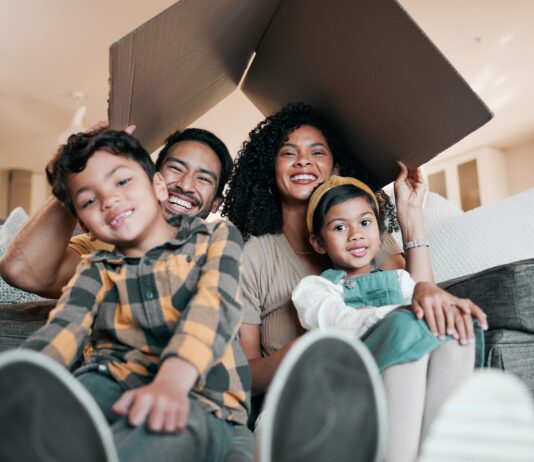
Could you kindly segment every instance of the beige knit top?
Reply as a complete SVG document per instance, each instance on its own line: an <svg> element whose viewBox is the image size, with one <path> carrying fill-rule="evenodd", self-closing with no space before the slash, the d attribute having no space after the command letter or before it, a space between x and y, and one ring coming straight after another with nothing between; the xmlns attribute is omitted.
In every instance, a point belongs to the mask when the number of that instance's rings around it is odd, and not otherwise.
<svg viewBox="0 0 534 462"><path fill-rule="evenodd" d="M297 313L291 301L291 293L301 279L310 274L308 269L293 250L283 234L274 235L268 234L258 238L252 237L245 245L243 255L242 291L243 297L243 322L249 324L261 324L261 348L263 356L267 356L279 350L292 340L302 334L304 330L300 325ZM385 233L380 251L375 260L375 266L379 266L382 262L391 256L402 252L391 234Z"/></svg>

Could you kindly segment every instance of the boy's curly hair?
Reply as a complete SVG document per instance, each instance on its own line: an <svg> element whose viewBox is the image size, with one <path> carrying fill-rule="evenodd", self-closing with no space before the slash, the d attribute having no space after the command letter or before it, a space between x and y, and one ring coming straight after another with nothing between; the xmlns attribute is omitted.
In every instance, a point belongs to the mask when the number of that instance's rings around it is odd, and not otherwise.
<svg viewBox="0 0 534 462"><path fill-rule="evenodd" d="M279 111L260 122L249 134L249 140L244 142L237 159L231 178L221 214L235 224L246 240L251 236L260 236L266 234L279 234L282 230L282 219L281 204L275 180L275 164L278 152L293 131L304 125L312 126L322 132L332 153L335 165L339 167L340 175L358 178L368 184L375 192L380 205L386 217L388 231L392 232L398 229L395 208L387 194L377 188L369 178L364 167L349 153L331 124L311 106L301 103L287 105Z"/></svg>
<svg viewBox="0 0 534 462"><path fill-rule="evenodd" d="M52 192L63 204L72 215L77 216L67 184L68 174L78 173L84 170L88 161L96 151L103 150L115 155L126 157L134 160L141 165L151 181L155 172L155 166L149 155L136 138L123 131L105 130L101 129L96 131L78 133L70 136L65 144L60 146L54 158L47 164L45 171L48 181L52 188Z"/></svg>

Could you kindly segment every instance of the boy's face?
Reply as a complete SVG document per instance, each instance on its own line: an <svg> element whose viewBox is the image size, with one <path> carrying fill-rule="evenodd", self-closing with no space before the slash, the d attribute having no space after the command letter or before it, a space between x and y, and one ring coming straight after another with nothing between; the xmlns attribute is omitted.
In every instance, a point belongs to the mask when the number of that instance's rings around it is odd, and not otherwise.
<svg viewBox="0 0 534 462"><path fill-rule="evenodd" d="M161 242L170 225L166 224L158 204L166 200L167 192L161 175L156 174L152 183L139 163L131 159L101 150L95 152L89 159L84 170L68 176L67 185L78 217L92 237L114 245L126 255L136 255L141 254Z"/></svg>
<svg viewBox="0 0 534 462"><path fill-rule="evenodd" d="M208 146L203 143L195 141L182 141L175 144L169 151L163 162L160 171L165 181L169 194L168 198L164 204L164 212L168 218L178 214L185 213L205 218L212 212L216 212L222 202L222 198L216 196L221 174L221 163L215 152Z"/></svg>
<svg viewBox="0 0 534 462"><path fill-rule="evenodd" d="M376 217L367 199L363 197L357 197L331 207L326 214L320 237L314 235L310 236L310 241L317 252L328 255L335 269L342 270L347 273L347 278L368 273L370 269L370 264L379 250L381 242L379 229Z"/></svg>

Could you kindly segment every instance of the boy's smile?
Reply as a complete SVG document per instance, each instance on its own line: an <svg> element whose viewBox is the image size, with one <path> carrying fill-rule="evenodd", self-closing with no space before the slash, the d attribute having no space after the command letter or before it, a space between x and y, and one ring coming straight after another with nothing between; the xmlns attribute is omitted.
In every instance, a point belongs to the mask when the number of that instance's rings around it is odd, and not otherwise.
<svg viewBox="0 0 534 462"><path fill-rule="evenodd" d="M119 227L133 214L133 210L131 208L130 210L124 211L120 211L117 213L113 213L110 221L109 222L109 226L115 229Z"/></svg>
<svg viewBox="0 0 534 462"><path fill-rule="evenodd" d="M177 230L166 222L159 207L159 201L166 201L167 195L164 181L158 173L151 182L143 168L136 161L122 155L115 155L103 150L95 152L88 160L85 168L81 172L70 174L68 178L68 187L78 217L93 238L115 245L117 249L126 255L137 256L173 237Z"/></svg>
<svg viewBox="0 0 534 462"><path fill-rule="evenodd" d="M312 236L312 244L317 252L328 254L334 268L345 271L348 278L370 272L370 264L375 257L380 247L381 239L377 220L367 198L357 197L332 206L326 213L319 240L316 236Z"/></svg>

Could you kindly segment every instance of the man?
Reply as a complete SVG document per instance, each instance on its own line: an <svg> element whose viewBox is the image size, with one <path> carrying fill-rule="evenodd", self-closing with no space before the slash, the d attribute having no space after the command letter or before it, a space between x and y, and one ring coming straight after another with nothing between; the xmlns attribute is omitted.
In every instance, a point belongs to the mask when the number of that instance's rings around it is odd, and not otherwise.
<svg viewBox="0 0 534 462"><path fill-rule="evenodd" d="M91 241L86 234L70 239L77 221L60 203L55 197L51 196L35 214L31 216L14 239L0 264L0 275L10 284L23 290L50 298L59 298L62 289L73 275L82 255L98 249L106 248L106 245L97 241ZM223 200L222 192L231 172L233 164L228 150L223 142L211 132L200 129L191 128L173 133L167 140L157 159L156 168L162 175L169 191L169 199L162 205L166 218L183 212L205 218L212 212L216 212ZM135 127L131 126L125 130L131 133ZM102 130L103 124L94 127Z"/></svg>

